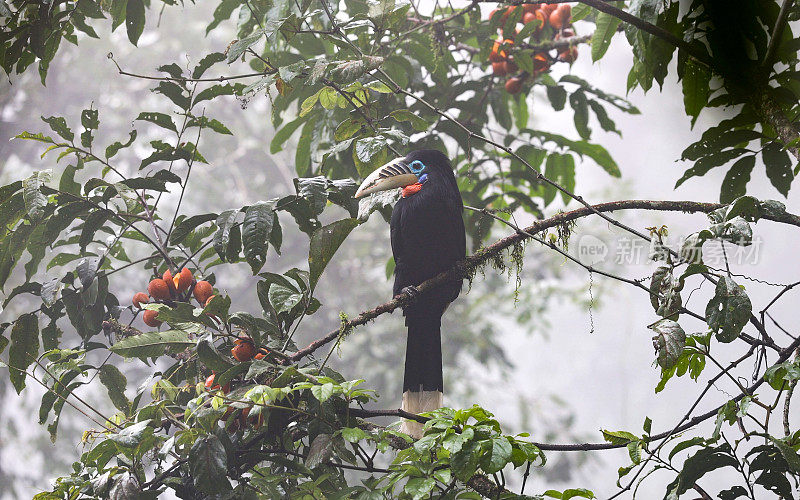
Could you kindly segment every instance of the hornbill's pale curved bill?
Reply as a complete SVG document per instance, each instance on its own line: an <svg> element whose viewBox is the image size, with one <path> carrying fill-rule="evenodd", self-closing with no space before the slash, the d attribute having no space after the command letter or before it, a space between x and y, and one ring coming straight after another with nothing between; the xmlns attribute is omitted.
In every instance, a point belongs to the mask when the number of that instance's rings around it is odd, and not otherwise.
<svg viewBox="0 0 800 500"><path fill-rule="evenodd" d="M463 283L460 279L422 293L416 291L415 286L451 268L466 256L465 230L462 216L463 204L450 160L438 150L419 150L390 162L371 173L357 190L356 198L380 191L402 188L403 195L394 207L390 225L392 250L395 262L394 295L406 293L415 298L404 310L408 333L403 392L402 409L412 413L430 411L442 406L443 385L441 343L441 318L448 305L459 295ZM421 437L422 425L414 421L405 420L402 430L417 438Z"/></svg>

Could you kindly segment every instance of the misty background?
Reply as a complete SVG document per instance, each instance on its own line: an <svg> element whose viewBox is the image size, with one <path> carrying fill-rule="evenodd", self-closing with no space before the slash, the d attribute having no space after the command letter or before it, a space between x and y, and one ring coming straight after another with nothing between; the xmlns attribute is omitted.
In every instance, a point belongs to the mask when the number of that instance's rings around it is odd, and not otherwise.
<svg viewBox="0 0 800 500"><path fill-rule="evenodd" d="M603 441L599 429L640 431L646 415L653 419L653 433L670 428L681 418L708 379L674 378L659 396L653 391L660 378L648 325L657 319L645 292L589 273L552 251L532 241L527 244L519 291L514 269L504 274L487 266L447 312L443 329L446 405L456 407L479 404L494 412L508 432L530 432L534 441L563 443ZM100 113L101 126L95 142L101 146L127 136L138 110L171 111L165 98L150 92L151 81L119 75L108 53L128 72L151 76L158 65L175 62L182 66L196 62L207 52L222 51L236 35L229 23L203 37L213 6L203 3L148 11L148 24L137 49L130 44L122 28L111 34L109 21L96 24L100 40L82 37L79 48L65 42L51 66L45 88L35 70L0 82L0 183L5 184L45 168L53 168L56 178L67 163L55 164L55 155L40 159L41 144L9 139L22 131L47 131L39 116L59 115L76 124L81 110L93 105ZM717 201L724 168L672 188L689 163L677 161L682 150L723 117L703 113L692 131L673 68L662 91L634 92L627 97L643 113L631 116L610 110L622 137L604 132L594 123L592 140L607 148L621 169L622 179L612 178L588 160L576 166L577 192L591 203L630 198ZM210 164L194 167L182 214L218 211L292 193L294 147L290 144L279 155L268 154L273 132L268 99L262 94L247 101L220 97L208 104L206 114L222 121L235 135L205 134L198 147ZM55 445L37 421L41 388L32 384L18 397L6 378L0 378L0 499L27 498L48 487L53 478L67 473L84 448L80 436L92 423L71 408L64 408ZM351 316L391 298L391 283L384 270L390 253L388 224L376 213L369 221L351 233L323 275L316 294L324 307L300 326L300 346L338 326L340 310ZM400 314L386 315L354 331L331 357L331 365L349 378L363 378L382 395L376 407L398 408L406 333ZM798 232L764 220L754 225L755 249L731 270L769 283L738 279L759 311L784 284L799 280ZM580 220L570 242L570 253L601 268L635 279L648 277L657 265L647 259L647 247L596 217ZM540 492L547 488L588 487L602 498L616 491L617 468L629 464L626 449L590 453L548 453L548 466L531 474L529 491ZM623 35L617 35L606 57L594 66L584 45L574 66L557 65L554 76L569 70L608 92L624 95L631 54ZM614 214L638 230L668 224L671 243L706 226L706 216L638 211ZM214 267L218 287L231 295L234 310L260 311L248 264ZM307 238L286 218L281 256L271 249L264 270L275 272L307 267ZM540 86L530 95L532 127L575 137L571 112L553 112ZM134 266L111 279L110 290L126 305L134 292L145 289L150 271ZM757 166L747 193L762 199L780 199L791 213L800 212L796 190L785 200L767 181L763 167ZM794 331L798 292L790 292L773 308L775 318ZM126 362L115 356L114 362L128 377L130 392L152 370L138 361ZM114 412L103 386L81 386L79 394L108 415ZM733 384L723 381L700 403L700 413L728 400ZM714 289L707 283L691 294L686 307L701 313ZM19 295L0 314L0 323L31 309L31 300ZM662 495L667 479L654 475L639 490L644 499ZM746 351L746 344L715 345L719 359L729 359ZM119 154L124 172L136 169L138 150ZM160 130L138 122L135 127L146 137L157 138ZM20 267L6 285L5 294L25 279ZM705 325L684 317L680 323L689 334ZM512 230L496 224L490 242ZM329 207L322 219L341 217L337 207ZM702 481L725 483L725 477L715 472ZM178 192L162 200L162 207L174 207ZM592 25L575 23L578 35L590 33ZM753 366L744 366L737 375L749 380ZM548 207L546 216L578 204ZM520 226L530 222L528 214L516 218ZM689 291L700 281L686 284ZM800 420L794 411L793 426Z"/></svg>

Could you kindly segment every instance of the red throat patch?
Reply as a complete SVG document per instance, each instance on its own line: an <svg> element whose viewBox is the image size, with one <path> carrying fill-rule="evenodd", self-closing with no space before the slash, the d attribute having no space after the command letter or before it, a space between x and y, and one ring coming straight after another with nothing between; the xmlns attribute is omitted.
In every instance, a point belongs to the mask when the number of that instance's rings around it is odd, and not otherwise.
<svg viewBox="0 0 800 500"><path fill-rule="evenodd" d="M418 182L404 187L402 190L402 198L406 198L420 191L422 187L422 183Z"/></svg>

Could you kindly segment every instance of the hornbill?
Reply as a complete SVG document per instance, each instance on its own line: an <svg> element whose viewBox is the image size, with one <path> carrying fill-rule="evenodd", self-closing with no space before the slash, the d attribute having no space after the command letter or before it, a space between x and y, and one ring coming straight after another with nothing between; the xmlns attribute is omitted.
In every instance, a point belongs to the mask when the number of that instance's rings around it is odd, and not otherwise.
<svg viewBox="0 0 800 500"><path fill-rule="evenodd" d="M439 150L416 150L402 158L395 159L374 171L366 178L355 194L356 198L380 191L402 188L402 197L394 207L390 223L391 245L395 263L393 295L407 294L412 300L404 309L405 323L408 329L402 404L402 409L412 413L431 411L442 406L443 385L441 339L441 318L446 308L459 295L463 280L459 279L420 294L415 286L451 268L466 257L465 229L462 217L463 204L450 160ZM417 438L422 436L422 424L405 419L401 430Z"/></svg>

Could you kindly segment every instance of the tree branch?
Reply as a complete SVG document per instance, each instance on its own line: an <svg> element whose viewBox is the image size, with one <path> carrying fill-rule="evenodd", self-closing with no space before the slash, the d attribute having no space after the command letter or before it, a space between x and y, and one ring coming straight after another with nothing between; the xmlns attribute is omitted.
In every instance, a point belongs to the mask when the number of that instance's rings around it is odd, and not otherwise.
<svg viewBox="0 0 800 500"><path fill-rule="evenodd" d="M749 95L749 103L761 123L770 125L775 131L778 138L795 158L800 159L800 150L796 141L800 138L800 132L786 116L780 106L770 94L771 89L768 85L764 85L760 90Z"/></svg>
<svg viewBox="0 0 800 500"><path fill-rule="evenodd" d="M600 11L613 16L667 42L690 55L699 61L710 67L713 67L712 61L707 53L698 49L666 30L643 20L625 11L611 5L602 0L576 0L579 2L594 8Z"/></svg>
<svg viewBox="0 0 800 500"><path fill-rule="evenodd" d="M636 209L660 211L677 211L689 213L708 213L722 206L721 204L684 201L624 200L593 205L558 214L547 219L538 220L520 232L504 237L493 244L480 250L463 261L456 264L452 269L422 283L415 288L422 292L435 288L445 283L464 278L472 271L507 248L529 239L530 235L597 213ZM347 333L353 328L364 324L386 313L390 313L408 304L410 299L401 295L389 301L363 312L354 318L343 323L341 327L333 330L323 337L311 342L307 347L287 356L289 360L296 362L337 338L342 332ZM800 227L800 217L787 213L776 216L766 216L762 218Z"/></svg>
<svg viewBox="0 0 800 500"><path fill-rule="evenodd" d="M769 68L773 65L780 42L790 9L793 3L793 0L783 0L782 4L771 35L767 51L764 60L764 66Z"/></svg>

